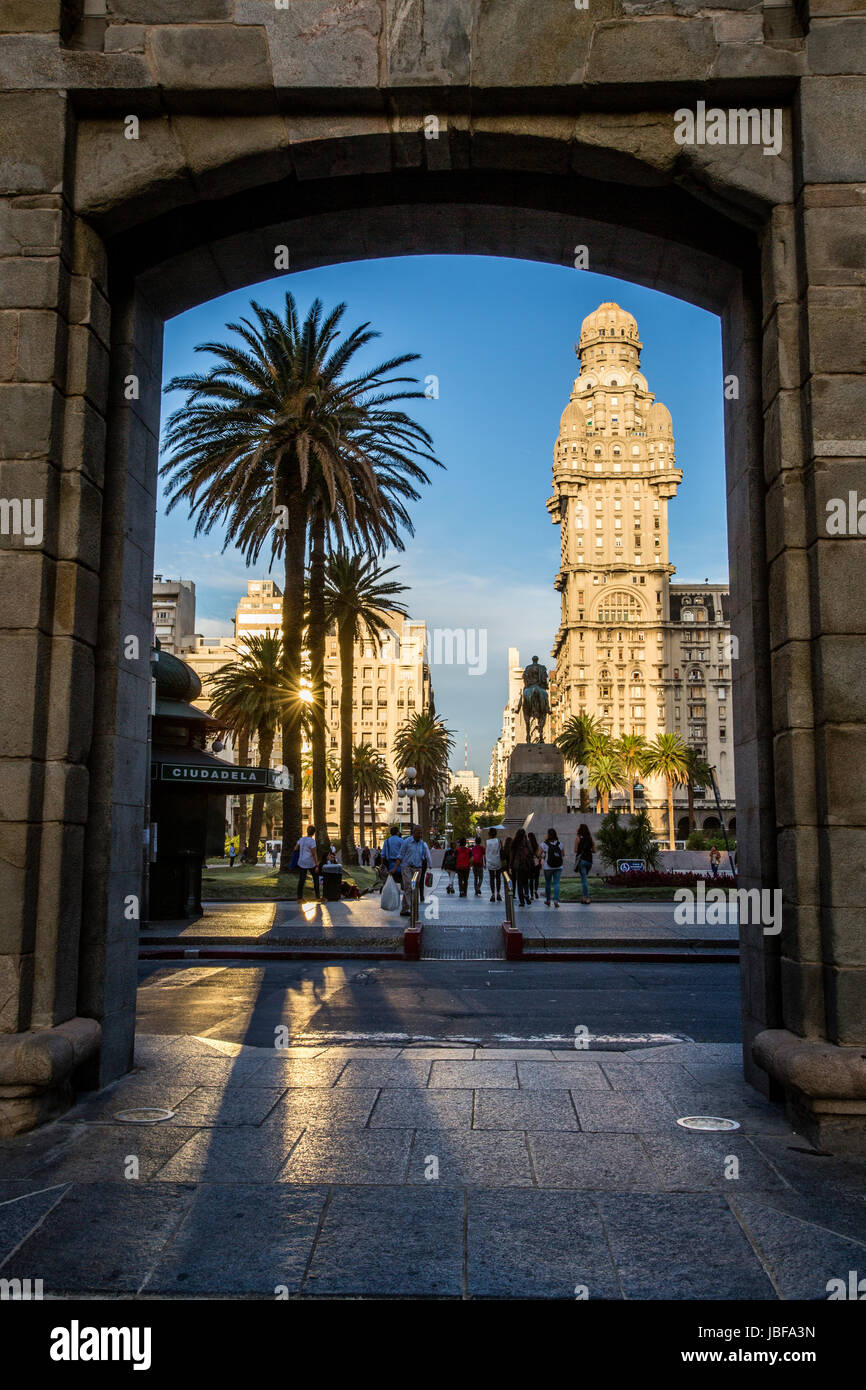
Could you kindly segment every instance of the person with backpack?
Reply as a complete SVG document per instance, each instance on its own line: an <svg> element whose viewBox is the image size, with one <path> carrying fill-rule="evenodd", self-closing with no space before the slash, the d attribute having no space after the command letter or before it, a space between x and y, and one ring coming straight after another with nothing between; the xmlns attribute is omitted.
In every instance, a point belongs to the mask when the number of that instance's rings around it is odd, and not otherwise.
<svg viewBox="0 0 866 1390"><path fill-rule="evenodd" d="M484 847L485 865L488 871L491 894L490 901L502 901L501 894L502 847L495 828L489 828L488 837Z"/></svg>
<svg viewBox="0 0 866 1390"><path fill-rule="evenodd" d="M590 901L588 879L587 875L592 866L594 843L589 830L584 822L578 828L575 844L575 854L576 858L575 867L576 871L580 873L583 893L581 901L587 905Z"/></svg>
<svg viewBox="0 0 866 1390"><path fill-rule="evenodd" d="M533 856L525 830L521 827L517 831L512 842L511 851L511 873L517 889L520 906L532 906L532 894L530 884L530 877L533 861Z"/></svg>
<svg viewBox="0 0 866 1390"><path fill-rule="evenodd" d="M233 842L229 846L228 854L229 862L229 867L233 869L236 855L236 848Z"/></svg>
<svg viewBox="0 0 866 1390"><path fill-rule="evenodd" d="M473 874L475 895L481 897L485 860L485 852L481 840L480 834L476 834L475 841L471 847L472 869Z"/></svg>
<svg viewBox="0 0 866 1390"><path fill-rule="evenodd" d="M453 895L455 891L454 886L454 880L457 867L456 853L453 840L450 840L447 847L444 852L442 862L442 870L448 873L448 883L446 889L446 894Z"/></svg>
<svg viewBox="0 0 866 1390"><path fill-rule="evenodd" d="M466 898L467 894L469 874L472 863L472 856L471 849L467 846L465 837L460 837L456 851L456 865L458 880L459 896Z"/></svg>
<svg viewBox="0 0 866 1390"><path fill-rule="evenodd" d="M542 860L545 884L545 906L550 907L552 892L554 908L559 909L560 882L564 857L562 847L554 828L549 828L541 847Z"/></svg>

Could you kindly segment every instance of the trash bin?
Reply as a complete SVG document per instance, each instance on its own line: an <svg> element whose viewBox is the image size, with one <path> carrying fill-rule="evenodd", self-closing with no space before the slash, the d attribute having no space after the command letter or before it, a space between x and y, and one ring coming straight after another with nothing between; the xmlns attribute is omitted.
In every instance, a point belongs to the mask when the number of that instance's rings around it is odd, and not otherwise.
<svg viewBox="0 0 866 1390"><path fill-rule="evenodd" d="M322 866L323 886L323 901L340 901L342 896L342 867L338 864L326 864Z"/></svg>

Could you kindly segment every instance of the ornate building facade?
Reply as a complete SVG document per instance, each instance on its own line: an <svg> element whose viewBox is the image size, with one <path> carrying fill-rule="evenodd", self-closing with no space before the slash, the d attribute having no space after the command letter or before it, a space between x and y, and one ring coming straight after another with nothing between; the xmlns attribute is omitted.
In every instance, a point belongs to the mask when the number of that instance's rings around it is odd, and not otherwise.
<svg viewBox="0 0 866 1390"><path fill-rule="evenodd" d="M614 303L604 303L584 320L576 350L581 367L561 419L553 460L553 493L546 505L561 534L561 561L555 584L562 597L562 620L553 647L552 707L554 732L570 717L583 712L595 715L614 738L633 732L651 742L662 732L677 732L715 768L726 821L734 809L733 736L731 725L731 648L727 586L706 583L673 585L668 541L668 507L683 477L676 458L671 414L653 395L640 368L641 344L635 317ZM696 825L710 829L719 824L711 786L696 794ZM647 780L644 800L659 828L666 817L664 785ZM678 787L674 799L678 836L686 824L687 791Z"/></svg>

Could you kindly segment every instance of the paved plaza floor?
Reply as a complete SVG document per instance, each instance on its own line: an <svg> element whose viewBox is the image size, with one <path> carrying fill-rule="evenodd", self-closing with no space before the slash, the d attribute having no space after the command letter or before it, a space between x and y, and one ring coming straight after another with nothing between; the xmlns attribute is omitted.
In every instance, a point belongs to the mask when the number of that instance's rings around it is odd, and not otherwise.
<svg viewBox="0 0 866 1390"><path fill-rule="evenodd" d="M743 1082L738 1045L683 1043L610 1052L527 1048L318 1046L263 1048L200 1036L140 1035L134 1072L39 1131L0 1144L0 1278L42 1278L46 1296L239 1296L444 1298L629 1299L826 1299L828 1281L866 1268L866 1161L822 1155L790 1129L782 1113ZM694 1114L733 1118L741 1127L730 1133L688 1131L676 1120ZM157 1123L135 1123L152 1106L171 1114Z"/></svg>

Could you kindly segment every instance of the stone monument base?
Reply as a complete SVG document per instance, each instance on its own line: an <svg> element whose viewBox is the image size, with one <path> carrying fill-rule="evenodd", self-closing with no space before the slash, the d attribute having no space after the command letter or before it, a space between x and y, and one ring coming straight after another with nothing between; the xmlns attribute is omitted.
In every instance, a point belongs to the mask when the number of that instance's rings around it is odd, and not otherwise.
<svg viewBox="0 0 866 1390"><path fill-rule="evenodd" d="M552 744L523 743L516 745L510 757L505 799L505 833L513 835L531 815L542 818L566 816L564 761L562 753Z"/></svg>

